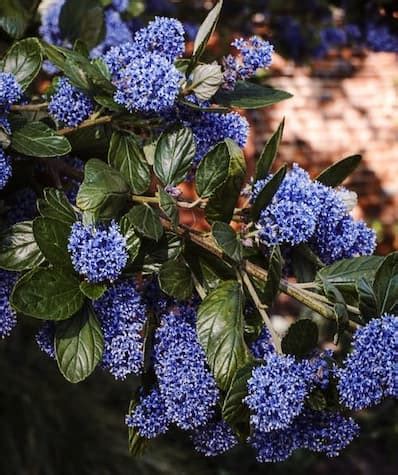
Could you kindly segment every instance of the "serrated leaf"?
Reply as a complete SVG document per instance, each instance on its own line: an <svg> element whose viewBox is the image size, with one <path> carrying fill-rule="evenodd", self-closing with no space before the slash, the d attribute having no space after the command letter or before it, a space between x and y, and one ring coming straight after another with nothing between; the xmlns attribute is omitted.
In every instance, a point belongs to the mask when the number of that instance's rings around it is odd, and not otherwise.
<svg viewBox="0 0 398 475"><path fill-rule="evenodd" d="M279 286L282 275L283 261L280 249L278 245L275 245L272 249L269 261L267 279L264 288L262 292L262 296L263 302L269 306L272 305L279 291Z"/></svg>
<svg viewBox="0 0 398 475"><path fill-rule="evenodd" d="M147 237L156 241L159 241L163 234L163 228L159 216L159 211L145 204L142 205L134 206L125 216L129 223L141 234Z"/></svg>
<svg viewBox="0 0 398 475"><path fill-rule="evenodd" d="M161 209L170 220L175 230L178 226L179 222L179 214L177 204L174 198L162 189L160 187L158 191L159 195L159 204Z"/></svg>
<svg viewBox="0 0 398 475"><path fill-rule="evenodd" d="M385 257L383 261L377 270L374 281L373 288L377 301L379 315L386 313L396 314L398 311L398 252L394 252Z"/></svg>
<svg viewBox="0 0 398 475"><path fill-rule="evenodd" d="M247 81L238 81L233 91L220 91L215 95L214 100L217 104L228 107L235 107L245 109L254 109L267 107L292 97L292 95L284 91L268 87L261 86Z"/></svg>
<svg viewBox="0 0 398 475"><path fill-rule="evenodd" d="M219 246L227 256L234 260L234 261L239 262L242 260L242 245L235 231L226 223L215 221L212 226L212 233L213 237Z"/></svg>
<svg viewBox="0 0 398 475"><path fill-rule="evenodd" d="M192 62L195 63L199 60L204 51L211 36L215 30L220 14L223 5L223 1L221 0L215 6L209 13L204 21L201 25L196 36L194 44L193 55Z"/></svg>
<svg viewBox="0 0 398 475"><path fill-rule="evenodd" d="M317 346L319 334L317 325L309 319L302 319L304 320L299 320L290 326L286 335L282 340L282 350L284 354L290 354L302 359L309 354Z"/></svg>
<svg viewBox="0 0 398 475"><path fill-rule="evenodd" d="M223 74L220 65L216 64L200 64L193 70L190 88L194 93L197 98L202 101L210 100L218 90L223 80Z"/></svg>
<svg viewBox="0 0 398 475"><path fill-rule="evenodd" d="M179 184L185 179L186 175L192 164L195 153L195 144L192 131L186 126L163 133L160 137L156 145L154 161L154 172L164 185L169 185L173 186Z"/></svg>
<svg viewBox="0 0 398 475"><path fill-rule="evenodd" d="M31 83L35 79L41 68L43 57L40 42L35 38L27 38L13 44L7 53L3 61L3 68L4 72L8 72L13 74L24 91Z"/></svg>
<svg viewBox="0 0 398 475"><path fill-rule="evenodd" d="M271 202L274 196L278 190L282 182L286 175L287 170L287 166L285 165L278 170L266 184L259 194L257 196L253 204L251 210L253 222L259 219L261 211L267 207Z"/></svg>
<svg viewBox="0 0 398 475"><path fill-rule="evenodd" d="M193 283L190 270L186 263L183 259L169 260L163 264L158 275L159 284L161 289L168 295L180 300L186 300L192 296L193 288Z"/></svg>
<svg viewBox="0 0 398 475"><path fill-rule="evenodd" d="M17 152L27 156L39 157L43 158L61 156L68 154L71 150L71 146L68 140L64 137L57 134L56 131L41 122L31 122L14 131L11 140L11 147Z"/></svg>
<svg viewBox="0 0 398 475"><path fill-rule="evenodd" d="M331 187L335 187L341 184L358 166L362 160L362 155L354 155L346 158L332 165L322 172L316 179L319 182L323 184Z"/></svg>
<svg viewBox="0 0 398 475"><path fill-rule="evenodd" d="M104 340L101 328L96 316L91 308L87 307L82 309L81 311L68 320L57 324L55 335L55 350L58 366L65 379L72 383L77 383L87 378L94 370L102 358L104 344Z"/></svg>
<svg viewBox="0 0 398 475"><path fill-rule="evenodd" d="M46 188L43 192L43 198L40 198L37 202L37 208L42 217L52 219L67 224L72 225L76 221L77 217L76 213L63 192L53 188Z"/></svg>
<svg viewBox="0 0 398 475"><path fill-rule="evenodd" d="M38 217L33 222L33 231L34 237L42 253L49 262L54 265L60 267L72 267L71 261L67 247L71 228L70 224L65 223L51 219L42 217Z"/></svg>
<svg viewBox="0 0 398 475"><path fill-rule="evenodd" d="M220 284L216 289L206 296L199 307L197 321L197 329L199 340L205 350L207 361L220 388L224 390L228 389L237 371L250 361L250 354L244 340L243 305L243 294L240 285L235 281L227 281Z"/></svg>
<svg viewBox="0 0 398 475"><path fill-rule="evenodd" d="M108 161L111 166L120 171L130 186L131 189L134 194L143 194L149 187L151 179L150 170L143 151L132 135L124 135L118 132L114 132L109 146Z"/></svg>
<svg viewBox="0 0 398 475"><path fill-rule="evenodd" d="M205 198L212 196L214 192L224 184L228 176L229 166L230 161L229 154L229 150L226 142L224 140L209 151L200 162L196 171L195 180L196 189L200 197Z"/></svg>
<svg viewBox="0 0 398 475"><path fill-rule="evenodd" d="M107 288L106 284L96 283L91 283L87 281L82 281L80 284L80 289L83 294L87 297L92 300L97 300L106 292Z"/></svg>
<svg viewBox="0 0 398 475"><path fill-rule="evenodd" d="M283 119L278 128L266 144L256 164L255 181L261 180L267 177L270 171L275 160L282 137L284 128L284 124L285 120Z"/></svg>
<svg viewBox="0 0 398 475"><path fill-rule="evenodd" d="M80 291L78 278L62 269L48 268L38 268L24 275L17 283L12 293L10 301L12 306L20 313L36 318L46 320L64 320L70 317L78 311L83 306L84 300L84 296Z"/></svg>
<svg viewBox="0 0 398 475"><path fill-rule="evenodd" d="M0 233L0 268L12 271L21 271L31 269L37 267L45 260L36 241L33 233L31 221L24 221L16 224L5 230Z"/></svg>

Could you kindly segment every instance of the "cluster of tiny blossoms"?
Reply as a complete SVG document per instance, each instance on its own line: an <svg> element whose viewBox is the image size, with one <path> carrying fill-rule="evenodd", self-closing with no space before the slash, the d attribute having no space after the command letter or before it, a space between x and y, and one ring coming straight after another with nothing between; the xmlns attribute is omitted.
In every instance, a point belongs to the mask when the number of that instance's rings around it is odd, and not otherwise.
<svg viewBox="0 0 398 475"><path fill-rule="evenodd" d="M3 338L9 335L11 331L17 323L15 311L11 307L9 301L10 295L14 285L17 278L17 274L15 273L0 269L0 338Z"/></svg>
<svg viewBox="0 0 398 475"><path fill-rule="evenodd" d="M258 230L259 241L266 246L271 246L277 244L294 246L303 243L308 243L324 262L328 264L340 259L362 255L368 255L374 252L376 240L374 231L367 227L363 220L355 221L349 213L349 208L345 200L345 193L326 186L316 181L312 181L306 171L294 164L292 169L287 174L269 206L262 210L256 226ZM252 199L257 197L271 177L254 183Z"/></svg>
<svg viewBox="0 0 398 475"><path fill-rule="evenodd" d="M102 226L85 226L80 222L76 222L72 227L71 233L69 238L68 247L74 269L80 274L86 277L89 282L96 283L106 281L115 281L120 275L127 263L128 257L125 239L121 233L117 224L113 221L108 227Z"/></svg>

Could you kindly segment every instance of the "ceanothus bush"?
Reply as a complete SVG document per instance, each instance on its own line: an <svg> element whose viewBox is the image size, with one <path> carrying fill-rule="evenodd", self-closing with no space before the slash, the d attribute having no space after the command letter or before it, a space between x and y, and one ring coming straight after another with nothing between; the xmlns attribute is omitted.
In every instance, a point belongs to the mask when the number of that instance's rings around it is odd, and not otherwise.
<svg viewBox="0 0 398 475"><path fill-rule="evenodd" d="M76 19L68 17L72 0L54 1L42 12L41 41L25 37L8 50L0 65L0 338L8 337L17 325L36 325L36 343L69 382L78 383L92 376L97 367L137 389L125 419L132 453L142 453L148 440L163 435L170 429L183 431L199 454L216 457L243 442L255 448L258 462L282 462L299 448L336 457L359 433L359 425L349 413L397 397L397 252L384 257L375 255L376 233L351 213L357 196L340 185L362 160L359 156L350 156L313 178L297 164L275 170L274 162L283 130L282 123L257 159L254 176L248 176L244 152L250 129L244 110L266 107L291 96L251 80L272 62L274 46L257 35L233 41L230 55L207 64L203 52L220 16L222 2L218 2L198 31L193 45L186 47L183 23L176 19L158 16L146 25L136 18L128 1L104 2L97 25L86 31L83 19L92 13L92 2L82 2ZM281 292L303 305L308 312L282 332L268 312ZM316 315L328 319L341 346L330 350L328 338L320 337ZM340 45L356 32L353 24L345 33L325 29L321 41ZM34 80L42 69L56 71L60 77L46 89ZM193 215L193 227L181 218L187 210ZM185 190L195 188L194 200ZM65 20L77 23L66 29Z"/></svg>

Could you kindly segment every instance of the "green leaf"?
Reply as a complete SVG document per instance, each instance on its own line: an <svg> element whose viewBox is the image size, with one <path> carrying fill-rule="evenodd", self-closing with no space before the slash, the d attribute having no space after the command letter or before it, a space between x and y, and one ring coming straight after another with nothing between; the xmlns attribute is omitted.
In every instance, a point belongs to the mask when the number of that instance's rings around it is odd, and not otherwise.
<svg viewBox="0 0 398 475"><path fill-rule="evenodd" d="M135 427L129 427L128 431L129 435L129 440L128 444L129 448L129 452L134 456L138 456L143 454L147 447L148 443L148 439L141 436L138 431ZM128 414L132 414L139 403L141 393L138 389L130 403L129 407Z"/></svg>
<svg viewBox="0 0 398 475"><path fill-rule="evenodd" d="M157 242L153 240L148 240L141 246L142 255L137 258L136 263L141 264L140 270L145 274L159 273L162 263L171 260L176 259L180 256L183 249L183 244L181 239L173 233L164 233L161 239ZM143 261L139 259L143 257Z"/></svg>
<svg viewBox="0 0 398 475"><path fill-rule="evenodd" d="M377 300L378 308L378 314L388 313L395 314L398 312L398 252L394 252L385 257L382 263L377 270L374 281L373 288Z"/></svg>
<svg viewBox="0 0 398 475"><path fill-rule="evenodd" d="M221 221L229 223L231 221L237 201L240 195L242 184L243 184L246 172L246 162L242 151L235 142L227 138L225 142L227 145L229 157L229 161L228 176L223 185L218 188L210 199L206 208L206 217L209 222L217 221Z"/></svg>
<svg viewBox="0 0 398 475"><path fill-rule="evenodd" d="M249 352L244 340L243 313L243 296L241 286L235 281L227 281L222 283L202 301L198 311L197 326L198 337L206 353L208 363L220 388L224 390L228 389L237 371L250 361Z"/></svg>
<svg viewBox="0 0 398 475"><path fill-rule="evenodd" d="M262 190L258 195L255 200L252 206L251 212L253 221L258 221L261 211L267 207L271 202L274 196L278 190L282 182L286 175L287 170L287 166L285 164L277 171L267 183Z"/></svg>
<svg viewBox="0 0 398 475"><path fill-rule="evenodd" d="M3 68L4 72L13 73L21 87L25 91L27 88L36 77L41 68L43 57L40 42L35 38L27 38L14 44L7 53L3 61Z"/></svg>
<svg viewBox="0 0 398 475"><path fill-rule="evenodd" d="M86 92L91 92L93 85L84 67L83 68L80 64L70 57L67 56L62 70L74 86L79 89Z"/></svg>
<svg viewBox="0 0 398 475"><path fill-rule="evenodd" d="M317 325L309 319L302 319L304 320L299 320L290 326L286 335L282 340L282 349L283 353L293 355L299 358L303 358L306 356L317 346L319 334Z"/></svg>
<svg viewBox="0 0 398 475"><path fill-rule="evenodd" d="M296 246L291 249L292 254L291 261L293 272L298 282L313 282L318 269L324 266L324 265L316 255L309 247L307 244L301 244Z"/></svg>
<svg viewBox="0 0 398 475"><path fill-rule="evenodd" d="M213 97L218 90L223 80L223 74L220 65L216 64L200 64L193 70L190 88L194 93L197 98L202 101L206 101Z"/></svg>
<svg viewBox="0 0 398 475"><path fill-rule="evenodd" d="M150 185L151 178L149 166L147 162L143 151L132 135L125 135L115 131L112 136L109 148L108 159L109 164L116 169L119 170L129 184L131 189L134 194L142 194L147 191Z"/></svg>
<svg viewBox="0 0 398 475"><path fill-rule="evenodd" d="M104 340L101 328L96 316L91 308L87 307L82 309L81 311L68 320L58 323L56 327L55 338L55 350L58 366L65 379L72 383L77 383L87 378L94 370L102 358L104 344Z"/></svg>
<svg viewBox="0 0 398 475"><path fill-rule="evenodd" d="M129 256L130 261L133 262L139 254L141 246L141 240L127 216L123 216L120 222L120 226L121 232L126 240L126 245Z"/></svg>
<svg viewBox="0 0 398 475"><path fill-rule="evenodd" d="M203 53L211 36L214 32L218 21L223 3L223 1L221 0L215 6L209 13L204 21L201 25L196 36L194 44L193 55L192 61L194 64L199 60Z"/></svg>
<svg viewBox="0 0 398 475"><path fill-rule="evenodd" d="M54 157L68 154L71 150L70 144L66 138L57 134L54 130L50 128L42 122L31 122L18 129L13 132L11 146L15 151L24 155L36 157Z"/></svg>
<svg viewBox="0 0 398 475"><path fill-rule="evenodd" d="M267 177L275 160L282 137L283 133L285 120L283 119L275 133L271 137L265 146L256 164L255 181L261 180Z"/></svg>
<svg viewBox="0 0 398 475"><path fill-rule="evenodd" d="M203 198L209 198L218 188L224 184L228 176L230 160L229 155L229 149L227 144L224 140L209 151L200 162L196 171L195 182L198 195Z"/></svg>
<svg viewBox="0 0 398 475"><path fill-rule="evenodd" d="M147 237L156 241L159 241L163 234L163 228L159 218L159 211L153 208L146 204L134 206L125 216L129 223L141 234Z"/></svg>
<svg viewBox="0 0 398 475"><path fill-rule="evenodd" d="M158 275L159 284L161 289L168 295L180 300L186 300L192 296L193 288L193 283L190 270L186 263L183 259L169 260L163 264Z"/></svg>
<svg viewBox="0 0 398 475"><path fill-rule="evenodd" d="M239 263L242 259L242 244L235 231L226 223L215 221L212 226L212 233L213 237L219 246L226 255L235 261Z"/></svg>
<svg viewBox="0 0 398 475"><path fill-rule="evenodd" d="M336 318L336 322L337 330L334 339L334 343L337 345L340 339L344 332L348 328L349 320L347 306L344 297L338 288L336 287L327 280L323 282L324 293L331 302L334 302L333 310Z"/></svg>
<svg viewBox="0 0 398 475"><path fill-rule="evenodd" d="M360 278L357 283L357 288L359 304L359 308L362 319L366 322L369 322L370 320L378 315L378 308L376 295L375 295L373 290L372 283L365 278Z"/></svg>
<svg viewBox="0 0 398 475"><path fill-rule="evenodd" d="M184 180L188 171L192 164L195 153L195 144L191 128L182 127L168 132L164 132L160 137L156 146L154 161L154 172L164 185L169 185L173 186L178 184Z"/></svg>
<svg viewBox="0 0 398 475"><path fill-rule="evenodd" d="M7 34L13 38L18 38L22 37L29 24L30 16L29 12L24 8L19 0L1 0L0 5L0 26Z"/></svg>
<svg viewBox="0 0 398 475"><path fill-rule="evenodd" d="M49 262L55 266L73 268L67 247L71 228L70 224L65 223L51 219L42 217L38 217L33 222L33 231L34 237L42 253Z"/></svg>
<svg viewBox="0 0 398 475"><path fill-rule="evenodd" d="M78 311L83 306L84 300L84 296L80 291L78 278L62 269L48 268L38 268L26 274L17 282L10 299L11 305L20 313L36 318L46 320L64 320L70 317Z"/></svg>
<svg viewBox="0 0 398 475"><path fill-rule="evenodd" d="M114 218L117 213L123 208L127 201L129 193L129 187L121 173L100 160L96 159L91 159L86 163L85 168L84 180L79 190L76 201L77 206L82 210L93 212L97 217L100 216L104 218Z"/></svg>
<svg viewBox="0 0 398 475"><path fill-rule="evenodd" d="M282 275L283 259L281 254L280 247L277 245L272 248L272 249L269 261L267 280L266 281L265 286L262 292L262 298L265 304L271 307L279 291L279 286Z"/></svg>
<svg viewBox="0 0 398 475"><path fill-rule="evenodd" d="M291 94L284 91L268 87L261 86L247 81L238 81L234 90L232 91L218 91L214 99L216 103L223 106L247 109L256 109L270 106L284 100L291 98Z"/></svg>
<svg viewBox="0 0 398 475"><path fill-rule="evenodd" d="M44 261L44 257L41 252L35 240L32 228L32 221L24 221L16 224L5 230L0 233L0 268L12 271L21 271L31 269L37 267Z"/></svg>
<svg viewBox="0 0 398 475"><path fill-rule="evenodd" d="M307 401L312 410L318 411L322 411L326 409L327 405L327 401L324 394L323 393L320 389L316 389L311 392L311 393L307 399Z"/></svg>
<svg viewBox="0 0 398 475"><path fill-rule="evenodd" d="M179 222L179 215L177 205L175 199L162 189L160 188L158 189L159 197L159 203L161 209L170 220L175 230L178 226Z"/></svg>
<svg viewBox="0 0 398 475"><path fill-rule="evenodd" d="M322 172L316 179L318 181L323 184L331 187L335 187L341 184L358 166L362 160L362 155L354 155L346 158L332 165Z"/></svg>
<svg viewBox="0 0 398 475"><path fill-rule="evenodd" d="M91 283L87 281L82 281L80 284L80 289L83 294L87 297L92 300L98 300L106 292L107 288L108 287L104 284L98 283Z"/></svg>
<svg viewBox="0 0 398 475"><path fill-rule="evenodd" d="M72 225L77 219L76 213L63 192L53 188L48 188L43 190L43 198L40 198L37 202L37 208L42 217L52 219L67 224Z"/></svg>

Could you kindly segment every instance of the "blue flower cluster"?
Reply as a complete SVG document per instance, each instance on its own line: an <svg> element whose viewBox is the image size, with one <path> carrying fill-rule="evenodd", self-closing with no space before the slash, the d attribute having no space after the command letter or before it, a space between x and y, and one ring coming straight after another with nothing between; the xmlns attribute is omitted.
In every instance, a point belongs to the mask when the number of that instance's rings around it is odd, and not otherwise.
<svg viewBox="0 0 398 475"><path fill-rule="evenodd" d="M86 277L89 282L96 283L106 281L115 281L120 275L127 263L128 257L125 239L121 233L118 225L113 221L108 227L100 226L96 228L92 226L85 226L80 222L76 222L72 227L71 233L69 238L68 247L74 269L80 274Z"/></svg>
<svg viewBox="0 0 398 475"><path fill-rule="evenodd" d="M372 254L376 244L374 231L368 228L363 221L355 221L349 213L342 193L318 182L312 182L307 172L294 163L292 170L288 172L272 201L270 205L261 211L260 217L256 225L260 242L268 247L277 244L297 245L301 243L308 242L321 259L327 264L343 258ZM256 197L268 182L269 177L254 184L252 198Z"/></svg>
<svg viewBox="0 0 398 475"><path fill-rule="evenodd" d="M6 154L2 148L0 148L0 190L4 188L7 184L12 175L12 168L11 161L10 157Z"/></svg>
<svg viewBox="0 0 398 475"><path fill-rule="evenodd" d="M15 326L17 321L15 311L11 307L9 301L10 295L17 278L17 273L7 271L0 268L0 338L3 338L9 335Z"/></svg>
<svg viewBox="0 0 398 475"><path fill-rule="evenodd" d="M12 73L0 72L0 113L8 112L11 105L15 104L21 100L22 94L22 89L15 77Z"/></svg>
<svg viewBox="0 0 398 475"><path fill-rule="evenodd" d="M72 85L68 78L62 77L58 83L55 91L51 98L48 108L50 115L58 121L69 127L75 127L79 125L91 115L94 109L94 104L91 98L81 91Z"/></svg>
<svg viewBox="0 0 398 475"><path fill-rule="evenodd" d="M46 354L51 358L55 359L55 347L54 343L55 333L55 324L51 321L47 321L41 326L36 335L36 341L41 351L42 351Z"/></svg>
<svg viewBox="0 0 398 475"><path fill-rule="evenodd" d="M342 449L349 445L359 432L359 427L355 421L351 418L346 418L338 412L316 411L305 409L287 428L269 432L255 431L248 441L257 451L257 460L262 463L271 462L280 462L286 460L296 449L305 448L314 452L324 453L329 457L333 457L338 456Z"/></svg>
<svg viewBox="0 0 398 475"><path fill-rule="evenodd" d="M42 10L41 17L41 25L39 29L39 33L45 42L58 46L70 46L70 44L61 37L61 33L59 23L59 17L63 6L66 0L53 0Z"/></svg>
<svg viewBox="0 0 398 475"><path fill-rule="evenodd" d="M135 34L132 42L118 47L111 48L103 58L112 75L112 81L116 88L114 98L116 102L126 107L130 112L137 111L148 113L159 113L172 109L180 89L183 74L177 70L173 63L184 52L184 31L181 23L173 19L157 17L154 21L150 22L147 27L140 30Z"/></svg>
<svg viewBox="0 0 398 475"><path fill-rule="evenodd" d="M257 36L253 36L248 40L241 38L234 40L231 45L237 49L240 54L239 59L229 54L224 60L224 87L227 89L234 89L237 80L245 80L255 75L256 71L260 68L268 68L272 62L272 57L274 50L273 45Z"/></svg>
<svg viewBox="0 0 398 475"><path fill-rule="evenodd" d="M366 34L366 40L368 45L371 50L378 52L398 52L398 36L393 34L387 26L383 25L378 25L371 23L368 26Z"/></svg>
<svg viewBox="0 0 398 475"><path fill-rule="evenodd" d="M310 359L310 363L313 369L313 373L314 383L322 389L325 389L329 386L330 378L333 373L335 369L335 363L333 359L333 350L325 350L320 353L316 354L313 358Z"/></svg>
<svg viewBox="0 0 398 475"><path fill-rule="evenodd" d="M373 319L365 326L357 330L353 337L353 350L346 359L342 369L337 370L338 382L338 388L341 402L350 409L360 410L377 404L387 397L398 397L398 316L385 314L381 317Z"/></svg>
<svg viewBox="0 0 398 475"><path fill-rule="evenodd" d="M250 348L252 353L255 358L260 359L267 359L271 354L275 353L275 348L272 342L272 339L268 329L264 326L262 329L260 334L256 340L252 343Z"/></svg>
<svg viewBox="0 0 398 475"><path fill-rule="evenodd" d="M225 421L218 421L216 422L211 422L206 425L195 430L192 436L192 440L196 451L205 455L206 456L215 456L226 452L237 445L238 441L231 428Z"/></svg>
<svg viewBox="0 0 398 475"><path fill-rule="evenodd" d="M146 308L133 282L124 281L108 289L100 299L94 302L94 308L98 317L104 336L104 348L102 360L102 367L109 371L117 379L124 379L130 374L138 375L142 372L144 361L144 328L147 318Z"/></svg>

